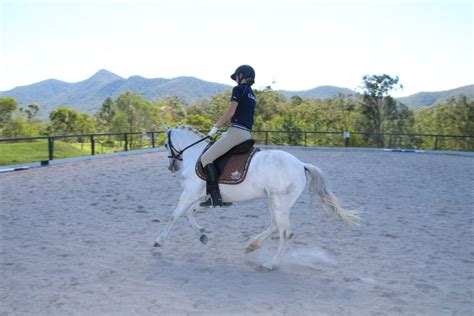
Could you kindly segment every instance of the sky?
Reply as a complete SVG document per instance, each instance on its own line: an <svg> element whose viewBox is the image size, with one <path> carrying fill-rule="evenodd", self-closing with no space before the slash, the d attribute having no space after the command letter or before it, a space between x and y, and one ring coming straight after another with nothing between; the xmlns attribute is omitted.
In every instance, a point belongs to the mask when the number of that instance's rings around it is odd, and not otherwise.
<svg viewBox="0 0 474 316"><path fill-rule="evenodd" d="M327 85L356 89L361 86L363 75L386 74L399 77L404 88L391 94L395 96L409 95L422 91L435 91L446 90L474 83L474 0L219 0L0 0L0 92L52 78L68 82L78 82L88 78L101 69L105 69L125 78L135 75L151 78L172 78L182 76L193 76L204 80L232 85L230 74L241 64L251 64L256 70L256 89L271 85L274 90L280 89L296 91Z"/></svg>

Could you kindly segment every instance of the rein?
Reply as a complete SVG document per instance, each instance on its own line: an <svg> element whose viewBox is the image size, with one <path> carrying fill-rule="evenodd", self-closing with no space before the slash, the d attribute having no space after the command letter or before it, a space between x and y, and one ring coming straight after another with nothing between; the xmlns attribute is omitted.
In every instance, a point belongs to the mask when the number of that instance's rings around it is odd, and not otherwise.
<svg viewBox="0 0 474 316"><path fill-rule="evenodd" d="M168 145L170 149L172 155L167 157L170 158L181 161L183 160L181 157L184 152L188 149L212 137L208 136L207 136L189 145L183 149L184 150L179 151L174 147L171 141L171 128L168 132Z"/></svg>

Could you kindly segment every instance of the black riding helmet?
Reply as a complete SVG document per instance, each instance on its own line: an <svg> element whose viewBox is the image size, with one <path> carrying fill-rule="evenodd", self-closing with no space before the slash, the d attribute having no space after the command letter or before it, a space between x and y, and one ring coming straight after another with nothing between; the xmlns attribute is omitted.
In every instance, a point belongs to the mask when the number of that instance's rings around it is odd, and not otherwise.
<svg viewBox="0 0 474 316"><path fill-rule="evenodd" d="M253 79L254 82L255 76L255 72L253 68L251 66L247 65L242 65L238 67L231 76L230 76L232 80L234 80L239 77L240 73L241 74L243 75L243 79Z"/></svg>

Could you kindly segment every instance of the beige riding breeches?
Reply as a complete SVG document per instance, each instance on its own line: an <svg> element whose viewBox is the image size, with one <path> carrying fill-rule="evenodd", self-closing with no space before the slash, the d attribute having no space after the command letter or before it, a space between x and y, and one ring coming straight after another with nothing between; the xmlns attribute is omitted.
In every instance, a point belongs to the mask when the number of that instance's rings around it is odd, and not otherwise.
<svg viewBox="0 0 474 316"><path fill-rule="evenodd" d="M241 143L251 138L251 132L239 128L233 127L229 127L226 133L222 135L220 139L207 150L201 157L201 162L204 167L208 164L214 162L218 158L223 155L227 152L232 148Z"/></svg>

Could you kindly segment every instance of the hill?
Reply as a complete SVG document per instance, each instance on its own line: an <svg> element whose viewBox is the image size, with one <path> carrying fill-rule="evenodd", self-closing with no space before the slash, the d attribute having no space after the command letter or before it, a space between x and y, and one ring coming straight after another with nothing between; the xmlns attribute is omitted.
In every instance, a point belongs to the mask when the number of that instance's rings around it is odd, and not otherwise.
<svg viewBox="0 0 474 316"><path fill-rule="evenodd" d="M346 88L337 87L333 86L319 86L310 90L296 91L289 91L283 90L277 91L289 98L293 96L298 96L302 98L316 98L323 99L335 97L339 95L339 94L343 94L347 96L352 95L356 95L356 92Z"/></svg>
<svg viewBox="0 0 474 316"><path fill-rule="evenodd" d="M464 95L470 100L474 100L474 84L470 85L448 90L435 92L421 92L405 97L396 98L398 101L412 108L428 107L446 101L450 98L460 95Z"/></svg>
<svg viewBox="0 0 474 316"><path fill-rule="evenodd" d="M0 92L0 97L10 96L18 100L20 106L26 106L32 103L38 104L41 109L40 115L44 117L54 109L65 105L78 111L92 113L98 110L107 97L115 98L127 91L132 91L141 94L145 99L152 100L174 95L180 98L186 102L190 102L229 90L231 86L202 80L192 77L179 77L171 79L158 78L150 79L139 76L135 76L125 79L106 70L100 70L90 78L76 83L69 83L53 79L42 81L31 85L18 87L8 91Z"/></svg>

